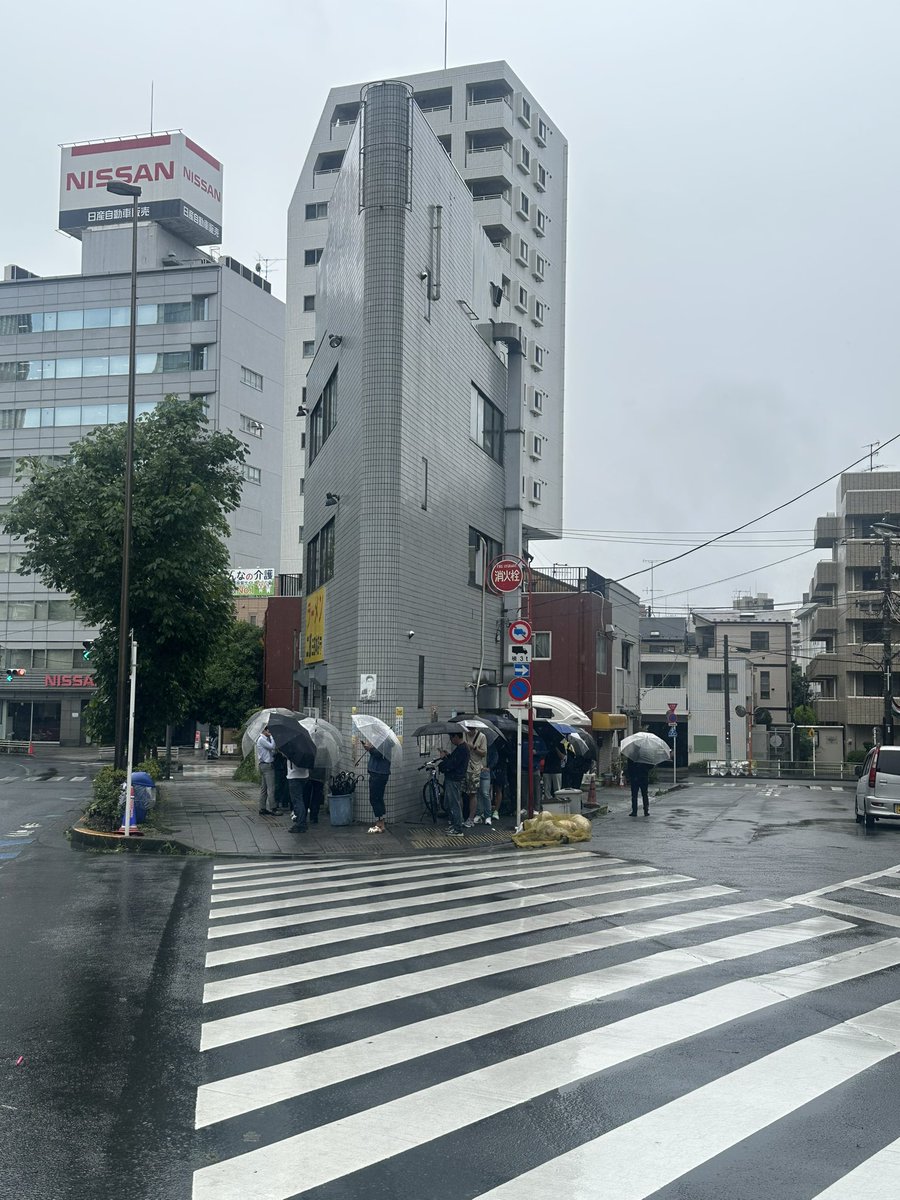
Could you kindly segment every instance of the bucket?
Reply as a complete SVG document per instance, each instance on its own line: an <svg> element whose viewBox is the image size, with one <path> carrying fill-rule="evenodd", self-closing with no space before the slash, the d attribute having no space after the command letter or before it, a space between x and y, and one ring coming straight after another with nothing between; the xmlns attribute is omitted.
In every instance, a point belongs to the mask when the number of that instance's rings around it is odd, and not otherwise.
<svg viewBox="0 0 900 1200"><path fill-rule="evenodd" d="M552 799L544 800L542 805L543 811L558 815L571 815L580 811L581 789L559 789Z"/></svg>
<svg viewBox="0 0 900 1200"><path fill-rule="evenodd" d="M352 824L353 797L349 795L331 795L328 800L330 821L332 826L343 826Z"/></svg>

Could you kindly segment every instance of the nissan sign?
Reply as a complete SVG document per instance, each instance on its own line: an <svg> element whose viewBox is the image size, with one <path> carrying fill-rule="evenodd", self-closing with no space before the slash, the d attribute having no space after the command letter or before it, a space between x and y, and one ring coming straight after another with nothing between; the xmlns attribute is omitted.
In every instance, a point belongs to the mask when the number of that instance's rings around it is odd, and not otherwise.
<svg viewBox="0 0 900 1200"><path fill-rule="evenodd" d="M181 132L147 136L63 146L61 152L59 229L80 238L84 229L129 222L132 215L131 203L106 191L110 181L140 186L139 217L156 221L195 246L221 244L222 189L223 165Z"/></svg>

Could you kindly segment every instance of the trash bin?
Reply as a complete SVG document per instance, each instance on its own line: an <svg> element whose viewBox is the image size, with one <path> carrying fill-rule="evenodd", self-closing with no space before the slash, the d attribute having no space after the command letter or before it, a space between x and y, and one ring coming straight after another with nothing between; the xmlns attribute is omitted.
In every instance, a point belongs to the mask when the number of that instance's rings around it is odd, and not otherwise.
<svg viewBox="0 0 900 1200"><path fill-rule="evenodd" d="M344 826L352 824L353 795L331 795L328 801L330 822L332 826Z"/></svg>
<svg viewBox="0 0 900 1200"><path fill-rule="evenodd" d="M572 815L580 812L581 796L581 790L573 787L568 789L559 789L552 799L544 800L542 807L543 811L558 815Z"/></svg>

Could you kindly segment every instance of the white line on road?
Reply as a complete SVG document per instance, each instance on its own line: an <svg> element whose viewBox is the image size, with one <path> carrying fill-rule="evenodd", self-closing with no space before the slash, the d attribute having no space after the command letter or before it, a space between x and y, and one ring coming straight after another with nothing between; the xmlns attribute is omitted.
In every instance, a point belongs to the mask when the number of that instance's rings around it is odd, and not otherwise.
<svg viewBox="0 0 900 1200"><path fill-rule="evenodd" d="M834 891L848 888L852 888L861 883L887 875L895 876L900 872L900 863L891 867L882 869L854 878L848 879L797 895L788 898L788 903L799 902L815 897L822 896Z"/></svg>
<svg viewBox="0 0 900 1200"><path fill-rule="evenodd" d="M884 1147L818 1195L812 1200L896 1200L900 1175L900 1138Z"/></svg>
<svg viewBox="0 0 900 1200"><path fill-rule="evenodd" d="M900 916L894 916L878 910L821 899L810 898L796 901L796 903L845 916L889 926L900 929Z"/></svg>

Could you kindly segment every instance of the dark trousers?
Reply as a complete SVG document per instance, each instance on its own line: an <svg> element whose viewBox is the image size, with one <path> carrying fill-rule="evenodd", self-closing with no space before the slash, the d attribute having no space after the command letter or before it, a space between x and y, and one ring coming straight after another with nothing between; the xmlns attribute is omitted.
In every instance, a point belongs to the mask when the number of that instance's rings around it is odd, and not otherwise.
<svg viewBox="0 0 900 1200"><path fill-rule="evenodd" d="M444 802L448 811L451 828L456 832L462 832L461 786L463 781L459 780L444 779Z"/></svg>
<svg viewBox="0 0 900 1200"><path fill-rule="evenodd" d="M307 825L307 802L308 790L310 781L306 779L287 779L291 806L298 829L305 829Z"/></svg>
<svg viewBox="0 0 900 1200"><path fill-rule="evenodd" d="M369 785L369 799L376 820L382 820L386 811L384 796L389 776L382 774L372 774L368 775Z"/></svg>
<svg viewBox="0 0 900 1200"><path fill-rule="evenodd" d="M638 792L642 795L643 807L646 812L649 808L648 781L649 777L649 773L643 773L637 776L633 773L630 776L630 780L632 811L636 812L637 808Z"/></svg>
<svg viewBox="0 0 900 1200"><path fill-rule="evenodd" d="M323 802L324 794L324 781L312 778L308 781L309 785L306 797L310 821L314 824L318 822L320 808Z"/></svg>

